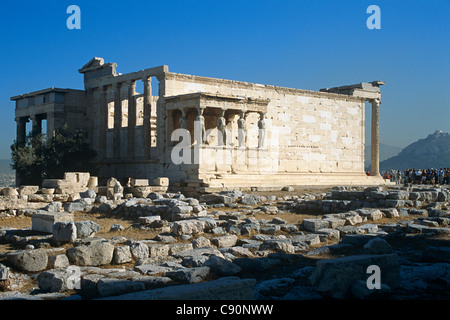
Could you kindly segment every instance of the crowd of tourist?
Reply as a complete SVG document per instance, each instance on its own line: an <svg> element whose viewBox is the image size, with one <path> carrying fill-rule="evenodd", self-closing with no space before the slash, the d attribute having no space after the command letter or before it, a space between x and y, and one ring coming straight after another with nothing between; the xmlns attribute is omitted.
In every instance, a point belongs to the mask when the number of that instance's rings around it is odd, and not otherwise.
<svg viewBox="0 0 450 320"><path fill-rule="evenodd" d="M441 185L450 184L450 168L430 169L410 169L408 168L403 171L399 170L392 170L384 172L383 178L399 184L411 183L412 184L429 184L433 185L437 184Z"/></svg>

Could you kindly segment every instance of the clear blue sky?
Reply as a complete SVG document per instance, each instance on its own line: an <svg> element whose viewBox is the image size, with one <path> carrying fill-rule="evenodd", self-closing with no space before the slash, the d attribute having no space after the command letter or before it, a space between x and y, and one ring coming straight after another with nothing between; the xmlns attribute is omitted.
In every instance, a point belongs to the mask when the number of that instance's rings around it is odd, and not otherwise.
<svg viewBox="0 0 450 320"><path fill-rule="evenodd" d="M450 133L450 0L409 1L353 0L340 1L310 0L283 1L267 0L105 1L16 1L2 2L0 9L1 51L0 100L2 104L2 116L0 120L0 159L10 158L9 147L15 138L14 104L9 97L50 87L83 89L83 77L77 70L95 56L118 64L118 72L126 73L164 64L169 66L169 71L313 90L329 87L378 80L387 81L382 90L382 103L380 113L380 139L382 143L403 147L439 129ZM66 27L67 7L74 4L81 8L81 30L70 30ZM370 30L366 27L367 7L374 4L381 8L381 30Z"/></svg>

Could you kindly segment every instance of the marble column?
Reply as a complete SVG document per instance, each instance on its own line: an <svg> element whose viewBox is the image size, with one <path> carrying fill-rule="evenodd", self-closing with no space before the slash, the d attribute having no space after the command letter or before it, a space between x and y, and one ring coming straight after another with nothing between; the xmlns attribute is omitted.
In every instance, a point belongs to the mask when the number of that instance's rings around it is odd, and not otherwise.
<svg viewBox="0 0 450 320"><path fill-rule="evenodd" d="M121 138L122 116L122 112L121 91L121 87L122 83L116 83L114 87L114 117L113 140L113 155L115 158L119 158L121 153Z"/></svg>
<svg viewBox="0 0 450 320"><path fill-rule="evenodd" d="M379 167L379 111L380 99L374 99L370 101L372 106L371 129L371 176L380 176Z"/></svg>
<svg viewBox="0 0 450 320"><path fill-rule="evenodd" d="M32 115L34 116L30 116L30 117L32 121L32 135L35 136L36 136L42 133L42 117L38 115Z"/></svg>
<svg viewBox="0 0 450 320"><path fill-rule="evenodd" d="M100 103L99 126L98 139L99 137L99 158L102 159L106 158L106 137L108 126L108 121L109 113L107 99L107 86L99 86Z"/></svg>
<svg viewBox="0 0 450 320"><path fill-rule="evenodd" d="M143 96L144 100L143 105L143 134L144 140L143 138L144 148L144 159L150 159L151 155L151 100L152 94L151 81L151 77L146 77L142 79L144 86L144 91Z"/></svg>
<svg viewBox="0 0 450 320"><path fill-rule="evenodd" d="M19 145L25 145L26 139L26 128L27 118L25 117L19 117L15 119L17 125L16 134L16 140Z"/></svg>
<svg viewBox="0 0 450 320"><path fill-rule="evenodd" d="M132 159L135 158L135 138L136 116L135 90L136 88L136 80L132 80L127 83L128 87L128 114L127 143L127 150L128 158Z"/></svg>
<svg viewBox="0 0 450 320"><path fill-rule="evenodd" d="M47 116L46 114L47 120L47 139L50 139L54 134L56 128L55 127L55 113L53 112L47 112Z"/></svg>

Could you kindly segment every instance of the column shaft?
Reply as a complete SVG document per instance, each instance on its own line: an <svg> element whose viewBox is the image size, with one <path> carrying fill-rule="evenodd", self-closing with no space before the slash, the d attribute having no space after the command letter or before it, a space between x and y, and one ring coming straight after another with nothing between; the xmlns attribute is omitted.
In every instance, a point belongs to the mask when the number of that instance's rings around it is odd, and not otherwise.
<svg viewBox="0 0 450 320"><path fill-rule="evenodd" d="M128 83L128 122L127 135L128 139L127 144L127 149L128 157L132 159L135 158L135 138L136 116L136 105L134 96L135 96L136 81L133 80Z"/></svg>
<svg viewBox="0 0 450 320"><path fill-rule="evenodd" d="M47 139L51 139L53 136L55 129L55 113L53 112L47 112Z"/></svg>
<svg viewBox="0 0 450 320"><path fill-rule="evenodd" d="M18 118L16 118L17 127L16 132L16 140L19 145L24 145L26 141L26 118L20 117Z"/></svg>
<svg viewBox="0 0 450 320"><path fill-rule="evenodd" d="M151 83L151 78L149 77L143 79L144 85L143 120L143 130L144 158L149 159L151 156L150 152L151 148L151 98L152 94Z"/></svg>
<svg viewBox="0 0 450 320"><path fill-rule="evenodd" d="M99 158L102 159L106 158L106 138L108 118L109 114L107 100L107 86L99 87L100 101L100 107L99 122L100 120L98 137L99 139Z"/></svg>
<svg viewBox="0 0 450 320"><path fill-rule="evenodd" d="M34 115L30 117L32 121L32 135L35 136L36 136L42 133L42 118L38 115Z"/></svg>
<svg viewBox="0 0 450 320"><path fill-rule="evenodd" d="M113 141L113 155L115 158L119 158L121 153L121 137L122 117L122 113L121 90L121 83L116 83L114 95L114 118Z"/></svg>
<svg viewBox="0 0 450 320"><path fill-rule="evenodd" d="M377 98L371 101L372 108L371 127L371 176L375 176L380 175L379 168L379 106L380 102Z"/></svg>

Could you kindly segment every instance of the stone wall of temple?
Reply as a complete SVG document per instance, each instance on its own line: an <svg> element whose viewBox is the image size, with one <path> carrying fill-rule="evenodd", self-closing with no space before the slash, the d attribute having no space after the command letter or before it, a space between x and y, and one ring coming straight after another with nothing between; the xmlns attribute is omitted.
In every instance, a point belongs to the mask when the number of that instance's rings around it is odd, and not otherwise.
<svg viewBox="0 0 450 320"><path fill-rule="evenodd" d="M269 99L265 118L267 134L267 149L257 150L257 122L259 118L257 112L250 113L247 122L249 130L255 130L249 136L247 153L235 149L233 156L238 159L228 166L203 166L205 175L217 173L278 174L294 173L299 174L325 174L329 180L329 174L357 176L365 176L364 169L364 117L364 99L347 95L287 88L243 82L171 73L164 73L164 84L166 96L172 96L199 92L231 96ZM237 128L236 122L239 116L229 118L228 128ZM257 158L256 162L250 161L252 156Z"/></svg>
<svg viewBox="0 0 450 320"><path fill-rule="evenodd" d="M181 74L170 72L166 65L124 74L116 73L116 63L105 63L102 58L95 57L78 71L84 75L85 91L77 90L75 100L84 99L78 107L72 108L70 89L49 89L15 97L18 140L24 140L26 122L29 118L39 133L42 119L46 119L51 130L67 120L87 129L93 146L98 151L97 164L101 169L99 179L114 177L125 183L130 178L151 180L157 177L168 177L172 184L189 188L224 189L260 187L275 188L288 185L330 185L334 184L361 185L378 184L384 182L379 173L379 129L378 116L381 94L379 86L384 84L383 80L312 91L237 81ZM52 109L44 114L36 114L34 105L22 103L29 97L43 98L46 93L67 95L66 104L52 103ZM364 173L365 105L367 101L372 104L371 141L371 178ZM159 86L152 95L152 83Z"/></svg>

